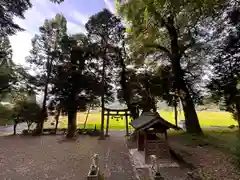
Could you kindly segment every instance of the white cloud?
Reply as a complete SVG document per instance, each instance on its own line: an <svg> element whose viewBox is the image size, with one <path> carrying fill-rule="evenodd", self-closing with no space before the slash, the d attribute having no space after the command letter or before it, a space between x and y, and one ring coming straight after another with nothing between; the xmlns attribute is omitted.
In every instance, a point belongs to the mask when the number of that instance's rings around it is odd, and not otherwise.
<svg viewBox="0 0 240 180"><path fill-rule="evenodd" d="M73 11L70 16L76 21L82 23L84 26L86 24L89 19L90 16L85 14L83 14L77 11Z"/></svg>
<svg viewBox="0 0 240 180"><path fill-rule="evenodd" d="M25 29L25 31L23 32L19 32L15 35L10 37L11 45L12 43L13 53L13 61L18 64L26 65L25 58L29 55L29 51L31 48L31 40L35 34L39 33L39 28L43 23L45 19L49 19L54 17L57 12L60 13L62 9L66 12L72 12L71 14L67 14L74 20L74 22L70 21L69 20L67 24L68 28L68 32L72 34L77 33L83 32L84 34L86 31L84 25L88 20L89 16L76 11L75 7L71 7L69 3L62 3L61 5L57 5L49 2L49 0L32 0L33 8L29 9L25 14L25 19L23 19L15 18L15 22L21 27ZM71 9L68 11L66 10Z"/></svg>
<svg viewBox="0 0 240 180"><path fill-rule="evenodd" d="M86 31L85 27L81 24L79 25L72 22L68 22L67 25L68 29L68 33L72 34L81 33L86 33Z"/></svg>
<svg viewBox="0 0 240 180"><path fill-rule="evenodd" d="M105 3L108 9L114 14L116 14L116 9L115 9L113 1L109 0L104 0Z"/></svg>
<svg viewBox="0 0 240 180"><path fill-rule="evenodd" d="M24 31L26 32L18 32L17 35L10 37L11 45L12 43L13 55L13 61L18 64L25 64L25 57L29 55L29 51L31 47L31 40L33 36L31 33Z"/></svg>
<svg viewBox="0 0 240 180"><path fill-rule="evenodd" d="M13 61L18 64L25 64L25 57L29 55L29 51L31 47L31 40L32 38L38 31L39 26L41 26L46 18L48 18L53 17L55 13L54 13L48 5L50 3L45 0L33 0L33 8L29 9L25 14L25 19L21 19L17 18L14 19L17 24L21 27L25 29L25 31L23 32L19 32L15 35L10 37L10 41L13 49Z"/></svg>

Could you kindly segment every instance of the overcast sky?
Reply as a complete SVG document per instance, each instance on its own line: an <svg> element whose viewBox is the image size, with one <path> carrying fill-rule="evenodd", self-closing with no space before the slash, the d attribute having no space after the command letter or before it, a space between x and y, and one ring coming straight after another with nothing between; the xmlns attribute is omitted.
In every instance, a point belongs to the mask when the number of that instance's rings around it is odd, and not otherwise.
<svg viewBox="0 0 240 180"><path fill-rule="evenodd" d="M26 19L15 19L15 22L26 30L23 32L19 32L15 35L10 37L11 42L13 50L13 60L18 64L25 64L25 57L29 55L29 51L31 47L31 40L34 34L38 33L38 29L43 23L45 19L49 19L54 17L56 13L60 13L64 14L68 21L68 29L69 33L76 33L85 31L84 25L88 20L90 16L98 12L104 8L108 8L111 12L115 12L114 4L114 0L65 0L65 2L59 5L51 3L49 0L31 0L32 4L33 4L33 8L29 9L25 14Z"/></svg>

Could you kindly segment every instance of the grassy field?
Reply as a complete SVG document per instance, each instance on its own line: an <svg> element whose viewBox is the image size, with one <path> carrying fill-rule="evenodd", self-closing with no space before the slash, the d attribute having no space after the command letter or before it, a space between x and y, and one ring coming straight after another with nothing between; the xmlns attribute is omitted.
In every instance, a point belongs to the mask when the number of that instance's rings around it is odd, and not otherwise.
<svg viewBox="0 0 240 180"><path fill-rule="evenodd" d="M184 132L178 131L170 131L169 136L171 138L178 138L174 140L176 140L182 144L186 146L210 146L215 148L221 151L235 156L239 156L240 158L240 135L238 131L236 130L227 129L209 130L205 129L204 131L204 135L202 136L197 136L193 134L189 134Z"/></svg>
<svg viewBox="0 0 240 180"><path fill-rule="evenodd" d="M201 127L218 126L220 126L225 127L223 126L237 125L237 123L232 117L230 113L224 112L209 112L205 111L207 112L198 112L198 115ZM99 129L100 125L101 113L90 113L88 119L87 124L87 128L94 128L95 124ZM122 121L120 118L118 122L115 118L111 119L110 117L110 129L125 129L125 121L124 117ZM160 115L165 119L172 123L176 123L174 121L174 113L165 111L164 112L160 112ZM77 118L78 126L82 128L84 122L86 118L86 113L78 113ZM67 117L61 117L59 127L67 127ZM179 116L179 119L184 119L184 116L182 112ZM105 126L106 124L106 118L105 120ZM130 125L129 128L131 128Z"/></svg>
<svg viewBox="0 0 240 180"><path fill-rule="evenodd" d="M11 125L13 122L11 120L7 120L1 119L0 122L0 126L5 126L7 123L7 125Z"/></svg>

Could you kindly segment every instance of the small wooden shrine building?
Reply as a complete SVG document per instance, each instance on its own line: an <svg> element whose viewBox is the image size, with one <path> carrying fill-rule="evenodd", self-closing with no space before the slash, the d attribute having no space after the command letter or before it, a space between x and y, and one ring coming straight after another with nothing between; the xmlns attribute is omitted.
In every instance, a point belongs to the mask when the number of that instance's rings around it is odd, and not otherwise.
<svg viewBox="0 0 240 180"><path fill-rule="evenodd" d="M135 119L131 122L132 127L137 131L137 141L138 151L144 151L145 157L145 163L147 163L150 155L156 155L158 159L166 159L170 158L170 153L167 138L168 140L167 134L167 130L171 128L177 130L182 129L164 120L158 113L148 112L144 112L139 118Z"/></svg>

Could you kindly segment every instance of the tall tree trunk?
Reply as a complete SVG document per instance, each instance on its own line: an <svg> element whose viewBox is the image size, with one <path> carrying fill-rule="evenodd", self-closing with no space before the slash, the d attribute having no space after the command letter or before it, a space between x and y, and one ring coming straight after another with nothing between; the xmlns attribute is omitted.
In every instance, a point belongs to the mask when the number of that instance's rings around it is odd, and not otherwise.
<svg viewBox="0 0 240 180"><path fill-rule="evenodd" d="M76 118L77 112L76 108L73 108L69 110L68 113L68 128L66 137L69 138L71 138L75 136L76 128L77 127L76 124Z"/></svg>
<svg viewBox="0 0 240 180"><path fill-rule="evenodd" d="M33 124L31 122L27 122L28 132L30 131L30 126Z"/></svg>
<svg viewBox="0 0 240 180"><path fill-rule="evenodd" d="M176 98L174 104L174 109L175 121L175 125L178 126L178 116L177 103Z"/></svg>
<svg viewBox="0 0 240 180"><path fill-rule="evenodd" d="M132 119L135 119L139 117L139 111L137 105L137 104L131 102L131 96L132 92L127 83L126 70L126 65L123 57L126 57L127 59L127 54L125 48L125 41L123 41L122 45L122 49L119 50L119 57L121 69L120 77L120 84L122 89L123 97L124 100L131 114Z"/></svg>
<svg viewBox="0 0 240 180"><path fill-rule="evenodd" d="M239 132L240 130L240 102L238 102L237 104L236 102L236 107L237 113L236 117L237 117L238 126Z"/></svg>
<svg viewBox="0 0 240 180"><path fill-rule="evenodd" d="M46 106L47 98L48 90L48 86L50 78L50 75L52 70L52 66L53 58L48 58L47 65L47 78L45 84L44 90L44 94L42 108L42 118L37 124L35 133L36 135L40 135L42 132L44 124L45 119L46 121L47 115L47 110Z"/></svg>
<svg viewBox="0 0 240 180"><path fill-rule="evenodd" d="M187 88L185 83L180 86L182 86L181 91L182 89L182 97L180 97L183 107L184 114L185 118L187 132L190 133L202 134L202 131L199 122L198 118L193 101L191 97L188 89Z"/></svg>
<svg viewBox="0 0 240 180"><path fill-rule="evenodd" d="M73 49L71 52L71 70L70 68L71 73L71 77L69 80L70 85L71 83L70 93L68 99L67 105L68 107L67 112L68 110L68 127L67 138L71 138L74 137L77 127L76 123L77 109L77 103L78 87L78 82L79 78L78 74L76 74L78 63L77 65L78 58L77 54L80 52L76 51ZM82 73L83 68L84 70L85 61L80 61L80 67L79 71Z"/></svg>
<svg viewBox="0 0 240 180"><path fill-rule="evenodd" d="M121 54L118 56L120 56L120 60L121 70L122 68L121 73L121 77L120 82L122 90L123 96L123 98L127 106L130 111L131 115L133 119L138 118L139 114L137 110L137 107L134 107L137 105L132 104L130 99L131 93L131 92L127 84L126 75L126 66L124 62L124 60L121 56Z"/></svg>
<svg viewBox="0 0 240 180"><path fill-rule="evenodd" d="M55 118L56 123L55 126L55 135L57 132L59 120L59 118L61 110L60 108L57 108L57 111L54 118Z"/></svg>
<svg viewBox="0 0 240 180"><path fill-rule="evenodd" d="M202 131L199 123L198 118L193 101L186 83L184 79L184 73L181 67L180 62L183 53L180 49L179 45L178 44L178 36L176 28L174 26L174 18L172 17L168 17L166 22L163 23L168 31L171 41L171 51L169 56L170 56L173 74L174 75L175 87L180 93L180 99L182 103L185 117L186 127L188 133L193 133L202 134Z"/></svg>
<svg viewBox="0 0 240 180"><path fill-rule="evenodd" d="M105 70L106 62L104 61L106 61L103 57L103 61L102 74L102 81L101 79L102 87L101 102L101 127L100 138L98 139L103 140L105 139L104 134L104 115L105 101L105 97L104 99L105 95Z"/></svg>
<svg viewBox="0 0 240 180"><path fill-rule="evenodd" d="M178 60L173 63L173 71L175 76L176 86L178 89L180 93L180 99L182 103L185 119L187 132L190 133L202 134L202 131L199 122L198 118L193 101L186 83L184 79L184 75L180 65L180 61Z"/></svg>
<svg viewBox="0 0 240 180"><path fill-rule="evenodd" d="M16 135L16 131L17 123L15 122L14 121L13 132L14 130L13 135Z"/></svg>
<svg viewBox="0 0 240 180"><path fill-rule="evenodd" d="M90 105L88 110L87 113L86 118L84 124L84 128L83 129L87 128L86 127L86 125L90 111L91 107L91 105Z"/></svg>
<svg viewBox="0 0 240 180"><path fill-rule="evenodd" d="M152 108L153 112L157 112L157 109L154 97L151 98Z"/></svg>

